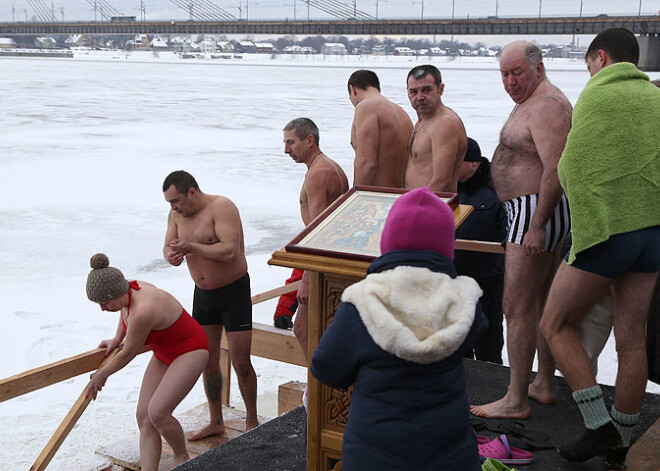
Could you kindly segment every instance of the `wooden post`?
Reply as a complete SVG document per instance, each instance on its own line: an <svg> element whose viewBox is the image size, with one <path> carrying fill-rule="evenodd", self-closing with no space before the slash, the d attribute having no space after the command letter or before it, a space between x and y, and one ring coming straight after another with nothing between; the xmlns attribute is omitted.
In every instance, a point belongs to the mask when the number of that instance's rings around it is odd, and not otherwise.
<svg viewBox="0 0 660 471"><path fill-rule="evenodd" d="M60 424L56 431L47 444L33 465L31 466L30 471L44 471L75 424L91 401L92 397L87 395L88 382L83 391ZM103 360L99 368L105 365L117 354L120 349L118 348L111 352L109 356Z"/></svg>

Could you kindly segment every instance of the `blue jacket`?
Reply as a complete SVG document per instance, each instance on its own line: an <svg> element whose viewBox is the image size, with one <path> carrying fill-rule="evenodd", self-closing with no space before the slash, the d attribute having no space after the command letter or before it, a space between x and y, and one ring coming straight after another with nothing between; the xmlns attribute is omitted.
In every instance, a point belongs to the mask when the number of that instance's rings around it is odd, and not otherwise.
<svg viewBox="0 0 660 471"><path fill-rule="evenodd" d="M458 184L458 194L460 203L474 206L474 210L457 230L456 239L478 240L497 242L502 242L506 239L507 217L503 204L499 200L493 187L490 171L490 162L482 156L480 166L475 174L466 182ZM504 255L472 251L456 250L454 261L458 274L478 278L498 276L504 275Z"/></svg>
<svg viewBox="0 0 660 471"><path fill-rule="evenodd" d="M436 470L479 471L480 466L475 435L470 425L462 355L487 323L478 303L481 291L475 281L466 277L457 277L452 262L438 253L427 251L391 251L373 262L365 279L347 288L342 297L342 301L312 358L311 371L316 378L334 388L347 388L354 384L343 443L342 468L347 471Z"/></svg>

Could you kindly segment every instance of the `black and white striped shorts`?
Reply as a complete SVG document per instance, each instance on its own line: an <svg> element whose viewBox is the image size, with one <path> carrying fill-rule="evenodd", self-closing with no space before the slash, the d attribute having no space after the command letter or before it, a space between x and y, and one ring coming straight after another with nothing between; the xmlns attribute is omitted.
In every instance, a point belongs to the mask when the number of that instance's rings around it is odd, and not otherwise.
<svg viewBox="0 0 660 471"><path fill-rule="evenodd" d="M536 210L538 195L535 194L520 196L504 202L504 204L508 217L508 232L507 241L513 243L521 245L524 237L530 226L532 218ZM562 241L570 232L570 216L567 198L563 193L559 203L556 207L545 229L546 233L545 244L546 250L553 251L559 246Z"/></svg>

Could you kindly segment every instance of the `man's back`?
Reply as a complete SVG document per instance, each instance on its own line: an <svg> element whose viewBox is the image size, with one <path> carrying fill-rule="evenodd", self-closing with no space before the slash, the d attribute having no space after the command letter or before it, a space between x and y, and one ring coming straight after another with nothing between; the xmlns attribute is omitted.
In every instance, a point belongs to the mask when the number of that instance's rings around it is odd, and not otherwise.
<svg viewBox="0 0 660 471"><path fill-rule="evenodd" d="M351 142L356 154L354 164L354 185L369 185L400 188L404 186L405 171L407 163L407 147L413 128L412 121L408 115L401 107L379 94L362 100L356 107L355 115L351 132Z"/></svg>

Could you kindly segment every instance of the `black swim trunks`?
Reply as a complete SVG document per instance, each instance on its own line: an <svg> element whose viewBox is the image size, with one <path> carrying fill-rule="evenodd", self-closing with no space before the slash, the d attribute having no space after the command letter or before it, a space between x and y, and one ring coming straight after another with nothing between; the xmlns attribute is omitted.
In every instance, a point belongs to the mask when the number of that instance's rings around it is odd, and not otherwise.
<svg viewBox="0 0 660 471"><path fill-rule="evenodd" d="M193 301L193 317L201 325L223 325L227 332L252 330L252 306L249 274L247 272L243 277L225 286L212 290L204 290L195 286Z"/></svg>

